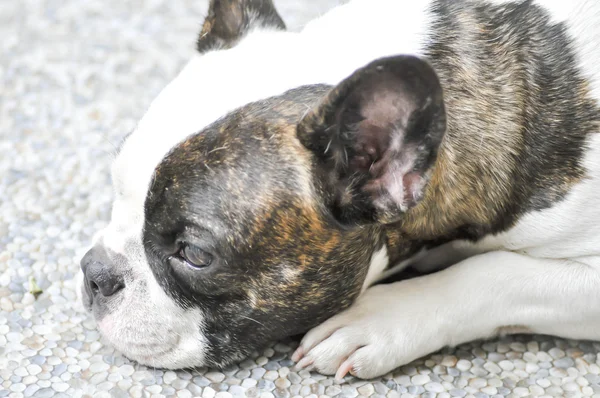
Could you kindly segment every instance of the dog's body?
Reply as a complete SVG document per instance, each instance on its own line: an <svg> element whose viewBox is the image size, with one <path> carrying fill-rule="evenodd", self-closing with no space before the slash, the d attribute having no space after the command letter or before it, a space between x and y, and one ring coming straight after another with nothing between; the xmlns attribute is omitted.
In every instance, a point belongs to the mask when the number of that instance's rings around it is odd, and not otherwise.
<svg viewBox="0 0 600 398"><path fill-rule="evenodd" d="M307 334L294 358L323 372L372 377L442 347L510 331L552 334L571 338L600 339L600 81L600 4L595 1L435 1L355 0L310 23L301 33L287 32L268 0L231 1L213 2L198 44L199 53L160 95L123 146L113 168L116 195L111 223L82 263L87 279L87 293L103 334L125 354L143 363L172 368L205 364L222 365L237 359L266 340L301 333L354 304ZM427 270L450 267L433 274L393 284L365 288L399 262ZM140 328L150 317L155 331Z"/></svg>

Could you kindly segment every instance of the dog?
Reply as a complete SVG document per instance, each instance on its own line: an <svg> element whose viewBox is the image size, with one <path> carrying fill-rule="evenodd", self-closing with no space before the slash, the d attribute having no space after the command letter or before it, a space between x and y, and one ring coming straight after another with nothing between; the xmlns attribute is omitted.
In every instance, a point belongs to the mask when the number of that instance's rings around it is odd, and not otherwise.
<svg viewBox="0 0 600 398"><path fill-rule="evenodd" d="M307 332L292 359L326 374L372 378L443 347L506 333L541 333L576 339L600 340L600 5L596 0L553 1L429 0L423 1L353 0L308 23L300 32L289 32L270 0L213 0L197 42L197 52L176 78L154 100L132 134L125 139L111 169L115 193L111 221L81 260L83 304L92 312L102 335L128 358L150 366L173 369L200 366L222 367L241 359L267 342ZM370 287L377 281L408 265L428 275Z"/></svg>

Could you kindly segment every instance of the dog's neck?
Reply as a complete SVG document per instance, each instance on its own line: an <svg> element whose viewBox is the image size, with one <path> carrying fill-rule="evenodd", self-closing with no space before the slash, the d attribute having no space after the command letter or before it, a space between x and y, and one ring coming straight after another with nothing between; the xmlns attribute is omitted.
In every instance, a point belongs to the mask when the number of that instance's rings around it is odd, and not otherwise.
<svg viewBox="0 0 600 398"><path fill-rule="evenodd" d="M581 161L587 135L599 124L598 110L591 99L585 82L579 74L569 39L559 25L551 25L544 11L528 3L513 5L506 13L467 10L458 4L446 1L446 8L439 7L435 12L441 23L435 24L426 53L442 82L447 113L447 130L423 202L408 212L401 223L401 230L409 239L428 240L467 238L475 239L510 228L522 214L549 207L563 198L572 186L586 175ZM536 24L521 24L510 13L520 13L522 18L541 21Z"/></svg>

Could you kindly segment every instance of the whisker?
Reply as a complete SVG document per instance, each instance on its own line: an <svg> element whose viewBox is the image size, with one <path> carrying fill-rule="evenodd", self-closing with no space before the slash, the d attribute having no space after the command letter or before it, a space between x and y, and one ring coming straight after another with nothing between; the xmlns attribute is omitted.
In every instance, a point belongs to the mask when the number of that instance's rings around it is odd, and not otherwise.
<svg viewBox="0 0 600 398"><path fill-rule="evenodd" d="M262 326L263 326L265 325L260 322L250 317L248 317L243 315L239 315L243 318L253 321L258 324Z"/></svg>

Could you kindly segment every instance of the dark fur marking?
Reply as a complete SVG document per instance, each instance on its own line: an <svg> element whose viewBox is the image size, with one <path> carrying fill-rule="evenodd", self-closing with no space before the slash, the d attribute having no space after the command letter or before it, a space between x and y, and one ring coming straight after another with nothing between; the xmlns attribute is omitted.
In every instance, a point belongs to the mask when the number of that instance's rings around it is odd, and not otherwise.
<svg viewBox="0 0 600 398"><path fill-rule="evenodd" d="M448 127L434 175L422 205L409 212L401 227L414 238L429 239L447 236L446 240L462 238L476 240L488 234L506 231L524 214L551 207L562 200L572 187L584 177L586 172L582 165L588 135L598 131L600 115L597 105L589 96L587 83L579 73L571 41L563 24L552 24L546 12L531 1L496 6L484 3L476 6L471 2L443 0L434 3L433 12L437 20L426 53L442 82L448 116Z"/></svg>
<svg viewBox="0 0 600 398"><path fill-rule="evenodd" d="M211 0L207 16L204 21L202 29L197 40L196 49L201 53L211 50L227 48L231 48L251 29L257 26L268 27L281 30L285 30L286 26L276 10L271 0Z"/></svg>
<svg viewBox="0 0 600 398"><path fill-rule="evenodd" d="M146 222L144 238L148 261L157 279L167 293L183 307L198 307L206 312L205 328L210 341L209 364L215 366L222 366L239 359L266 342L305 332L352 303L359 292L367 272L372 252L384 243L378 226L349 228L338 223L317 198L318 194L307 196L299 170L305 170L310 185L311 156L295 138L295 123L329 88L325 86L306 86L273 98L244 106L179 145L159 165L146 202ZM174 252L176 239L188 240L214 253L217 260L210 268L197 272L182 271L170 266L167 257Z"/></svg>

